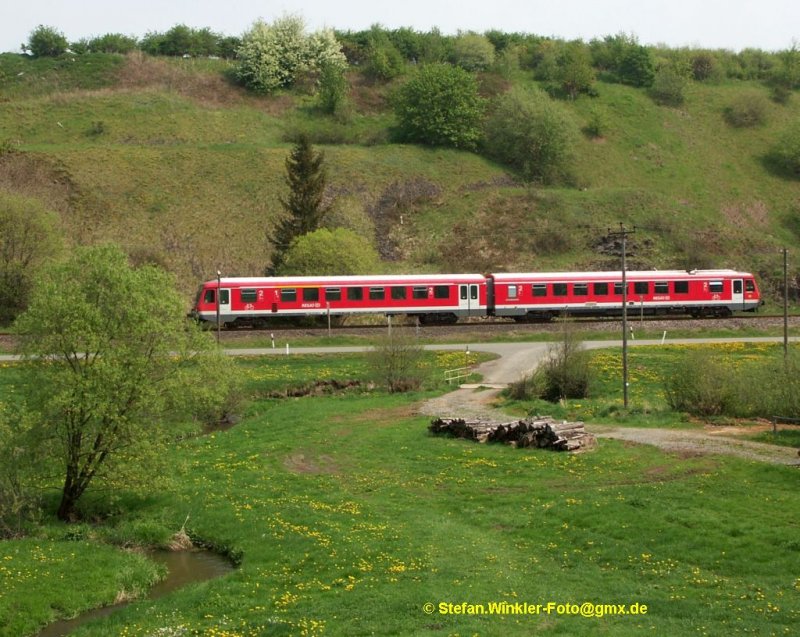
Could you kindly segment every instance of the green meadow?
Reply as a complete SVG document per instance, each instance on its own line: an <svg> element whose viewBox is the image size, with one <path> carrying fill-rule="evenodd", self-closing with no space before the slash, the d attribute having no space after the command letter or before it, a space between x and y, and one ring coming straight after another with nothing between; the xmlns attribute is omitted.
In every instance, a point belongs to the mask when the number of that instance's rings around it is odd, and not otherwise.
<svg viewBox="0 0 800 637"><path fill-rule="evenodd" d="M141 600L78 629L76 635L172 636L350 635L745 635L791 635L800 620L800 547L797 533L800 504L797 469L751 462L729 457L666 453L654 447L602 439L593 452L572 456L430 436L418 403L442 391L435 378L452 363L445 354L425 358L430 373L426 391L395 396L359 388L326 396L278 399L264 397L270 392L317 379L368 379L367 366L360 355L245 359L237 362L249 402L236 427L179 441L170 451L171 475L163 491L119 487L112 493L98 492L86 502L87 521L65 526L46 516L27 538L0 543L0 636L31 635L50 618L73 615L83 609L141 593L159 574L133 547L165 544L184 523L193 540L229 555L238 567L222 578L188 586L158 600ZM655 389L675 354L658 349L633 360L636 385ZM599 351L594 364L608 371L607 401L613 401L614 351ZM13 389L15 368L0 370L5 389ZM751 348L729 352L734 357L766 355Z"/></svg>

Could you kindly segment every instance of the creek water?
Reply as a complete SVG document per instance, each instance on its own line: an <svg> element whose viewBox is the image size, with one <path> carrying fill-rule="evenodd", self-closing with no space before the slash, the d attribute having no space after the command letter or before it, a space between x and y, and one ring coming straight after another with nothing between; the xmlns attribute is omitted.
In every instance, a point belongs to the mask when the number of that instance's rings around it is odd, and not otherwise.
<svg viewBox="0 0 800 637"><path fill-rule="evenodd" d="M234 570L234 565L222 555L207 550L193 549L182 551L173 551L159 550L146 553L148 557L167 567L168 571L166 578L150 589L146 599L152 600L164 596L185 585L204 581L222 576ZM122 602L120 603L89 610L72 619L57 621L46 626L36 637L63 637L82 625L94 619L107 616L132 602Z"/></svg>

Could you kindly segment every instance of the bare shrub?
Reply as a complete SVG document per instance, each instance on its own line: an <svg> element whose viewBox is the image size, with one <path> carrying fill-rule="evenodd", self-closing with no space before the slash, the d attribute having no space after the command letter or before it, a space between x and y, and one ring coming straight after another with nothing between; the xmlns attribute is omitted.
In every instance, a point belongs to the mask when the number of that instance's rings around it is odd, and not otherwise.
<svg viewBox="0 0 800 637"><path fill-rule="evenodd" d="M547 356L540 364L535 371L531 381L540 398L552 402L570 398L585 398L589 392L592 376L589 354L583 347L572 324L565 322L563 328L561 341L551 346Z"/></svg>
<svg viewBox="0 0 800 637"><path fill-rule="evenodd" d="M368 355L368 361L376 381L379 385L384 387L391 393L398 393L416 390L420 388L424 375L422 367L423 348L415 337L412 331L394 329L391 335L382 339Z"/></svg>
<svg viewBox="0 0 800 637"><path fill-rule="evenodd" d="M723 115L727 123L734 127L741 128L759 126L765 124L768 108L768 101L766 97L758 92L753 91L738 95L723 111Z"/></svg>

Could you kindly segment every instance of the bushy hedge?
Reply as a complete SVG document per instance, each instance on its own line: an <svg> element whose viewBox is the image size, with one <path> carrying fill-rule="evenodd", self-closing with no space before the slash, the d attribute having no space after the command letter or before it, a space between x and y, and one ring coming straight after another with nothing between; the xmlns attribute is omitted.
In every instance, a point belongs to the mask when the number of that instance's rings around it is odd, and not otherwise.
<svg viewBox="0 0 800 637"><path fill-rule="evenodd" d="M800 354L793 352L785 359L779 357L735 367L720 355L714 355L704 350L689 353L681 359L665 382L666 396L671 409L699 416L756 417L787 416L796 417L800 414Z"/></svg>
<svg viewBox="0 0 800 637"><path fill-rule="evenodd" d="M485 147L490 156L517 169L525 181L549 184L568 181L572 178L572 167L579 134L579 127L565 107L541 91L516 88L498 99L492 114L487 121L485 129Z"/></svg>

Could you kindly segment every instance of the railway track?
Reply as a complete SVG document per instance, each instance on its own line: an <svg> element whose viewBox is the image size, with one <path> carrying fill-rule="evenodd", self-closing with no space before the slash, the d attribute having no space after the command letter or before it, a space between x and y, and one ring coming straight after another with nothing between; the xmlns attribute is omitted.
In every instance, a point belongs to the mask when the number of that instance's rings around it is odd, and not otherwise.
<svg viewBox="0 0 800 637"><path fill-rule="evenodd" d="M629 327L634 331L640 331L643 325L647 331L698 330L713 328L723 330L738 330L746 327L758 329L775 329L783 327L783 315L768 315L760 314L736 316L728 318L657 317L647 316L642 317L631 314L628 319ZM559 332L563 327L564 321L557 319L551 322L523 323L500 319L471 320L454 324L425 325L417 327L414 323L394 317L393 328L418 331L422 337L444 337L477 332L501 335L505 334L516 335L532 333L548 333ZM220 335L223 340L233 340L254 335L269 338L270 334L279 335L280 340L302 336L325 336L328 332L327 325L310 323L306 325L278 324L264 329L254 328L222 329ZM331 335L372 336L387 330L388 323L384 321L371 323L335 325L330 328ZM601 318L569 318L570 323L578 326L581 331L612 332L621 330L621 319L615 317ZM800 316L789 316L789 327L800 327ZM0 339L6 341L13 340L14 336L10 331L0 331Z"/></svg>
<svg viewBox="0 0 800 637"><path fill-rule="evenodd" d="M400 329L413 331L423 338L432 340L486 336L518 336L530 334L559 333L563 328L563 321L557 320L545 323L519 323L511 321L489 319L480 321L474 320L447 325L435 325L417 326L413 323L395 320L392 324L392 329ZM780 329L783 325L783 315L761 315L734 317L721 319L681 317L666 318L660 317L628 318L629 327L634 333L644 330L651 332L689 331L714 329L735 331L747 329ZM287 325L263 329L246 328L220 331L222 341L230 341L256 335L268 339L271 334L275 336L275 340L281 342L302 337L323 337L329 334L327 325L309 325L305 326ZM331 327L330 336L373 337L388 330L388 322L368 324L349 324ZM617 332L621 330L621 319L613 318L571 320L581 331L596 332ZM791 316L789 322L790 327L800 327L800 316Z"/></svg>

